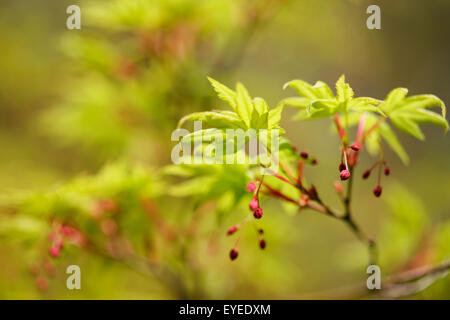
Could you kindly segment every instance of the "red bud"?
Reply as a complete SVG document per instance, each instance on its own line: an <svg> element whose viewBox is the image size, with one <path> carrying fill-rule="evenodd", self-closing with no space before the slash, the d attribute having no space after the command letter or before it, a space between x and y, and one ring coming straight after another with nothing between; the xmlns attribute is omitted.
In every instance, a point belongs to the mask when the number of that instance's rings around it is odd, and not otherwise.
<svg viewBox="0 0 450 320"><path fill-rule="evenodd" d="M351 147L351 149L355 151L359 151L360 149L360 145L358 144L353 144Z"/></svg>
<svg viewBox="0 0 450 320"><path fill-rule="evenodd" d="M376 197L380 197L380 196L382 192L382 190L381 186L378 185L373 191L373 192Z"/></svg>
<svg viewBox="0 0 450 320"><path fill-rule="evenodd" d="M263 211L262 209L258 207L255 211L254 209L254 214L253 214L256 219L260 219L263 215Z"/></svg>
<svg viewBox="0 0 450 320"><path fill-rule="evenodd" d="M259 202L256 196L254 197L253 197L249 204L249 207L251 211L255 211L258 207L259 209Z"/></svg>
<svg viewBox="0 0 450 320"><path fill-rule="evenodd" d="M340 179L343 180L348 180L346 179L350 178L351 174L350 173L347 169L345 169L341 171L340 175Z"/></svg>
<svg viewBox="0 0 450 320"><path fill-rule="evenodd" d="M387 176L391 175L390 174L390 168L386 167L384 171L384 174Z"/></svg>
<svg viewBox="0 0 450 320"><path fill-rule="evenodd" d="M235 248L234 248L230 251L229 255L231 260L235 260L238 256L238 250Z"/></svg>
<svg viewBox="0 0 450 320"><path fill-rule="evenodd" d="M308 153L304 151L300 153L300 155L303 159L307 159L309 155L308 154Z"/></svg>
<svg viewBox="0 0 450 320"><path fill-rule="evenodd" d="M370 170L366 170L366 172L365 170L362 176L363 179L367 179L370 175L371 171L370 173Z"/></svg>
<svg viewBox="0 0 450 320"><path fill-rule="evenodd" d="M256 189L256 184L252 181L250 181L247 185L247 187L246 188L248 192L254 192Z"/></svg>
<svg viewBox="0 0 450 320"><path fill-rule="evenodd" d="M347 168L345 166L342 162L339 166L339 171L341 172Z"/></svg>
<svg viewBox="0 0 450 320"><path fill-rule="evenodd" d="M265 249L266 245L266 243L264 239L260 239L259 241L259 245L261 249Z"/></svg>
<svg viewBox="0 0 450 320"><path fill-rule="evenodd" d="M231 235L236 232L239 228L239 226L231 226L227 231L227 235Z"/></svg>

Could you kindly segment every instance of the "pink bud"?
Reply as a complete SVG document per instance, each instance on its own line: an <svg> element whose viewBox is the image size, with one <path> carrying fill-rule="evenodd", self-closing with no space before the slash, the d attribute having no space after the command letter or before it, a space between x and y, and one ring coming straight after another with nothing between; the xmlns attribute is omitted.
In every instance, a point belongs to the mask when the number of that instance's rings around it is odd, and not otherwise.
<svg viewBox="0 0 450 320"><path fill-rule="evenodd" d="M61 249L60 249L61 247L57 245L52 245L49 250L49 254L53 257L55 257L53 258L59 257Z"/></svg>
<svg viewBox="0 0 450 320"><path fill-rule="evenodd" d="M227 235L231 235L236 232L239 228L239 226L231 226L227 231Z"/></svg>
<svg viewBox="0 0 450 320"><path fill-rule="evenodd" d="M254 209L254 214L253 214L256 219L260 219L263 215L263 211L262 209L258 207L255 211Z"/></svg>
<svg viewBox="0 0 450 320"><path fill-rule="evenodd" d="M340 175L340 179L343 180L348 180L346 179L350 178L350 173L347 169L343 169L345 170L341 171Z"/></svg>
<svg viewBox="0 0 450 320"><path fill-rule="evenodd" d="M255 197L254 196L250 202L249 206L250 210L255 211L258 207L259 209L259 202L256 196Z"/></svg>
<svg viewBox="0 0 450 320"><path fill-rule="evenodd" d="M252 181L251 181L247 184L246 188L248 192L254 192L256 189L256 184Z"/></svg>

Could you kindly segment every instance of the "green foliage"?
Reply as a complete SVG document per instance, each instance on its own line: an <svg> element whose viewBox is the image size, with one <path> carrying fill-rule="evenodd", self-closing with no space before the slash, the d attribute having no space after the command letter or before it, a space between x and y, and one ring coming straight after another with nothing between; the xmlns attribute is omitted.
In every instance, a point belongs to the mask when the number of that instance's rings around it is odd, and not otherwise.
<svg viewBox="0 0 450 320"><path fill-rule="evenodd" d="M391 124L400 130L420 140L426 139L418 125L424 123L438 125L448 131L448 123L446 119L446 107L442 100L431 94L417 95L406 98L407 89L399 88L392 90L384 101L368 97L354 97L354 93L349 84L345 82L345 77L341 76L336 83L336 97L327 84L319 81L313 86L301 80L294 80L285 84L284 89L288 86L296 90L301 97L297 98L293 97L284 99L281 104L300 110L294 118L301 120L328 117L341 114L345 116L345 128L359 123L363 114L366 120L364 131L367 136L367 143L369 152L375 154L379 152L382 140L394 151L406 165L409 161L409 157L392 129ZM442 113L441 115L427 109L433 107L439 107ZM388 119L389 123L384 120Z"/></svg>
<svg viewBox="0 0 450 320"><path fill-rule="evenodd" d="M270 110L264 99L257 97L252 99L244 85L237 83L235 92L231 89L211 78L208 78L217 93L218 97L227 102L233 111L211 111L195 113L186 116L180 120L179 127L187 120L196 121L202 121L204 125L214 128L223 129L229 128L234 129L241 128L245 130L250 129L265 129L269 130L274 129L280 129L279 124L283 107L282 103L275 108Z"/></svg>
<svg viewBox="0 0 450 320"><path fill-rule="evenodd" d="M329 86L325 83L321 81L316 82L313 86L306 82L301 80L294 80L285 84L284 88L289 86L297 91L301 98L288 98L283 100L282 104L299 109L299 112L296 116L297 119L315 119L325 117L329 117L339 113L358 112L370 111L383 115L383 113L377 106L380 102L379 100L365 97L354 98L354 93L349 84L345 82L345 77L342 75L336 83L336 97L333 93Z"/></svg>
<svg viewBox="0 0 450 320"><path fill-rule="evenodd" d="M138 251L143 250L142 245L151 226L144 210L141 205L142 200L160 196L163 191L163 185L152 171L142 166L130 167L122 163L116 163L105 166L97 175L89 176L81 176L68 183L60 186L51 191L13 194L8 197L6 204L16 206L17 210L11 219L3 218L0 222L0 235L8 240L13 240L18 237L25 241L45 240L50 229L47 221L57 221L76 226L82 230L87 232L94 241L104 241L104 235L97 223L95 215L99 201L106 199L113 201L119 209L112 216L123 234L128 238Z"/></svg>

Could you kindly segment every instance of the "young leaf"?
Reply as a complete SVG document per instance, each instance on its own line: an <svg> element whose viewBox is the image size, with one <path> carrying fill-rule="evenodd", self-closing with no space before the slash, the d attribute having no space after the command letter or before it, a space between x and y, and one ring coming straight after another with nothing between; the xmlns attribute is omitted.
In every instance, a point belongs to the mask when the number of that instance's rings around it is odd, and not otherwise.
<svg viewBox="0 0 450 320"><path fill-rule="evenodd" d="M280 103L277 107L269 111L268 116L268 128L271 129L278 125L281 120L281 117L284 105L283 103Z"/></svg>
<svg viewBox="0 0 450 320"><path fill-rule="evenodd" d="M233 110L236 110L236 93L231 89L217 81L209 77L208 78L208 79L217 93L219 98L225 101L230 105Z"/></svg>
<svg viewBox="0 0 450 320"><path fill-rule="evenodd" d="M252 111L253 113L253 106L251 98L247 90L241 83L237 83L236 90L237 94L236 101L236 111L240 118L245 122L247 126L250 126Z"/></svg>
<svg viewBox="0 0 450 320"><path fill-rule="evenodd" d="M336 100L339 102L344 102L349 101L353 98L354 94L353 90L352 89L349 85L349 84L345 82L345 77L343 74L338 80L336 83Z"/></svg>
<svg viewBox="0 0 450 320"><path fill-rule="evenodd" d="M298 92L300 96L311 100L320 99L334 99L334 95L328 85L323 82L319 81L313 86L306 82L301 80L292 80L284 85L283 88L284 89L289 86Z"/></svg>
<svg viewBox="0 0 450 320"><path fill-rule="evenodd" d="M215 128L246 128L245 123L239 118L237 114L233 112L217 111L208 111L206 112L199 112L190 114L182 118L178 123L178 127L180 127L187 121L202 121L203 125Z"/></svg>
<svg viewBox="0 0 450 320"><path fill-rule="evenodd" d="M398 88L391 91L388 95L385 102L380 105L380 109L384 111L389 117L393 124L399 129L411 135L420 140L424 140L425 138L419 127L418 123L428 123L437 125L442 127L446 130L448 130L448 121L445 119L446 111L445 103L437 97L433 95L417 95L406 98L408 90L404 88ZM442 115L428 110L426 110L431 107L440 107Z"/></svg>

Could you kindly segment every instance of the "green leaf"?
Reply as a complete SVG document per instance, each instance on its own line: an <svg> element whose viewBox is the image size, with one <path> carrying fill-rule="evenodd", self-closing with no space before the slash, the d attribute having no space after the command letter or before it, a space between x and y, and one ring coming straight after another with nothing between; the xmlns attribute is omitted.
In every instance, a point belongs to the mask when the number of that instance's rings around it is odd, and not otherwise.
<svg viewBox="0 0 450 320"><path fill-rule="evenodd" d="M236 101L236 111L240 118L245 122L247 126L250 126L252 112L254 107L253 106L251 98L247 90L241 83L237 83L236 90L237 94Z"/></svg>
<svg viewBox="0 0 450 320"><path fill-rule="evenodd" d="M423 123L428 123L440 126L447 130L448 130L448 123L445 118L446 114L446 107L442 100L433 95L417 95L406 98L408 90L404 88L396 88L389 93L385 101L379 107L387 114L394 125L399 129L411 135L420 140L424 140L425 138L418 124ZM442 115L426 109L432 107L440 107Z"/></svg>
<svg viewBox="0 0 450 320"><path fill-rule="evenodd" d="M378 106L381 102L380 100L368 97L358 97L348 102L348 109L353 111L360 112L364 112L368 111L378 113L382 115L382 116L386 116L386 115Z"/></svg>
<svg viewBox="0 0 450 320"><path fill-rule="evenodd" d="M269 111L269 109L268 105L264 99L257 97L256 96L253 100L253 103L254 107L259 114L261 115L264 113Z"/></svg>
<svg viewBox="0 0 450 320"><path fill-rule="evenodd" d="M204 112L199 112L190 114L182 118L178 123L178 127L180 127L187 121L202 121L202 125L220 129L223 128L246 128L245 123L239 118L237 114L233 112L219 111L208 111Z"/></svg>
<svg viewBox="0 0 450 320"><path fill-rule="evenodd" d="M209 77L208 78L208 79L217 93L219 98L225 101L230 105L233 110L236 110L236 92L226 86L215 80Z"/></svg>
<svg viewBox="0 0 450 320"><path fill-rule="evenodd" d="M300 96L313 100L318 99L333 99L334 95L328 85L323 82L319 81L313 86L306 82L301 80L292 80L284 85L283 88L284 89L289 86L298 92Z"/></svg>
<svg viewBox="0 0 450 320"><path fill-rule="evenodd" d="M281 117L284 105L283 103L280 103L277 107L269 111L268 116L268 128L270 129L274 128L278 125L281 120Z"/></svg>
<svg viewBox="0 0 450 320"><path fill-rule="evenodd" d="M416 138L422 141L426 140L424 135L417 124L413 121L406 117L396 116L391 116L390 119L395 126L400 130L406 133L411 135Z"/></svg>
<svg viewBox="0 0 450 320"><path fill-rule="evenodd" d="M336 83L336 100L339 102L344 102L349 101L353 98L354 94L353 90L352 89L349 85L349 84L345 82L345 77L343 74L338 80Z"/></svg>
<svg viewBox="0 0 450 320"><path fill-rule="evenodd" d="M392 150L397 154L404 164L408 164L409 162L409 157L394 132L387 123L382 123L381 125L380 123L378 130L380 135L387 143Z"/></svg>
<svg viewBox="0 0 450 320"><path fill-rule="evenodd" d="M251 128L254 129L268 129L268 112L264 112L264 113L260 115L256 109L253 109L251 120Z"/></svg>

